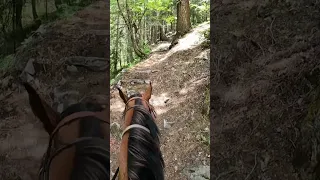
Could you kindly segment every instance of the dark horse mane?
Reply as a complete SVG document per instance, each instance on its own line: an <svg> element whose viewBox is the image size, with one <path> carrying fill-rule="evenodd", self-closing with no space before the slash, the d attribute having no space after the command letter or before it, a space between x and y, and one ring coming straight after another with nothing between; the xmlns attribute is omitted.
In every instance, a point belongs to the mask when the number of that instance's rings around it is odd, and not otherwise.
<svg viewBox="0 0 320 180"><path fill-rule="evenodd" d="M80 134L78 138L85 137L93 137L95 138L88 141L82 141L76 144L75 143L76 150L74 160L74 166L71 175L71 179L76 180L86 179L87 180L91 180L110 179L110 145L109 140L104 139L103 135L101 131L101 121L95 117L84 117L79 120L80 128L79 130ZM66 110L61 113L61 120L67 116L77 112L83 111L87 111L98 112L104 110L99 104L89 103L80 103L69 106Z"/></svg>
<svg viewBox="0 0 320 180"><path fill-rule="evenodd" d="M130 131L128 149L128 175L131 180L164 180L164 174L163 170L164 166L164 161L160 149L159 130L151 115L149 111L142 107L136 106L132 119L131 124L138 124L146 127L151 131L149 133L142 129L136 128L131 129ZM136 99L134 105L142 105L142 99ZM133 97L141 97L141 94L135 94L131 96L130 95L129 99Z"/></svg>

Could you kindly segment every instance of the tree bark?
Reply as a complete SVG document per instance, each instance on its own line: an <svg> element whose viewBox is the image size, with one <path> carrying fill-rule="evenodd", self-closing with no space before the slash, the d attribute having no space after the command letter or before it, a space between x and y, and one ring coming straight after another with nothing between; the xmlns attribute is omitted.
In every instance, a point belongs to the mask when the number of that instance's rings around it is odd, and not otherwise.
<svg viewBox="0 0 320 180"><path fill-rule="evenodd" d="M32 0L32 9L33 19L35 22L38 18L37 12L36 9L36 0Z"/></svg>
<svg viewBox="0 0 320 180"><path fill-rule="evenodd" d="M120 15L118 15L117 18L117 27L116 25L117 32L115 45L114 56L113 63L114 61L114 73L117 73L117 67L118 61L117 61L119 57L118 51L118 47L119 39L120 38L119 35L119 30L120 32L119 27Z"/></svg>
<svg viewBox="0 0 320 180"><path fill-rule="evenodd" d="M16 38L18 41L22 41L23 40L25 36L22 24L22 12L23 4L23 0L16 0L15 3L16 1L15 10L15 30L16 30L15 32Z"/></svg>
<svg viewBox="0 0 320 180"><path fill-rule="evenodd" d="M160 41L169 41L169 38L166 36L162 25L160 25L158 26L160 33Z"/></svg>
<svg viewBox="0 0 320 180"><path fill-rule="evenodd" d="M129 31L128 30L126 34L127 36L127 49L126 47L127 53L127 60L126 58L127 63L129 63L133 62L134 58L133 59L132 44L130 37Z"/></svg>
<svg viewBox="0 0 320 180"><path fill-rule="evenodd" d="M177 19L176 32L181 36L187 33L191 29L190 14L190 9L189 0L179 0L177 4Z"/></svg>

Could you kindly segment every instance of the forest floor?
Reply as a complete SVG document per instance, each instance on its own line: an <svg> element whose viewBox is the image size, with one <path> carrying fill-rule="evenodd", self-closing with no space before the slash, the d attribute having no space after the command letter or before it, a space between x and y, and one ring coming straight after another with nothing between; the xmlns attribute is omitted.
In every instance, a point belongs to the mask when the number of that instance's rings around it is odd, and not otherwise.
<svg viewBox="0 0 320 180"><path fill-rule="evenodd" d="M319 69L320 61L320 30L319 17L320 3L316 1L275 1L253 0L249 1L227 0L214 1L211 7L212 24L211 35L213 47L211 56L211 87L212 93L210 97L211 109L211 180L259 179L263 180L278 179L303 180L320 179L319 156L320 143L319 126L320 93L319 86L320 73Z"/></svg>
<svg viewBox="0 0 320 180"><path fill-rule="evenodd" d="M209 120L208 116L209 108L209 58L210 48L202 46L205 41L203 32L208 31L210 27L210 23L205 23L196 27L189 33L179 40L178 44L170 50L161 51L161 52L154 50L150 57L124 72L120 81L123 89L129 93L136 92L143 92L147 86L148 82L152 80L153 86L153 93L150 102L155 108L158 116L156 122L160 129L161 137L161 150L163 154L165 163L165 179L176 180L194 179L203 180L209 179ZM110 102L111 116L111 169L113 174L118 166L118 152L120 143L120 139L122 120L122 113L124 109L124 105L116 89L111 89L111 98ZM164 121L172 123L170 127L164 126ZM163 43L158 45L163 48Z"/></svg>
<svg viewBox="0 0 320 180"><path fill-rule="evenodd" d="M85 96L99 95L108 106L109 98L108 90L109 82L106 71L89 70L84 64L83 67L67 64L65 58L72 56L93 57L101 61L92 62L91 65L100 67L103 61L105 67L108 63L109 55L108 49L109 23L108 17L109 11L105 1L99 1L78 12L73 16L67 19L57 21L40 27L34 35L25 41L24 45L19 48L15 58L17 62L14 73L0 72L0 116L0 179L5 180L30 180L37 179L40 161L44 152L47 147L48 137L40 122L32 113L30 107L27 94L23 87L19 85L17 80L20 73L25 67L27 63L33 61L35 72L33 76L27 76L27 78L45 100L55 108L62 107L62 109L72 102L77 101Z"/></svg>

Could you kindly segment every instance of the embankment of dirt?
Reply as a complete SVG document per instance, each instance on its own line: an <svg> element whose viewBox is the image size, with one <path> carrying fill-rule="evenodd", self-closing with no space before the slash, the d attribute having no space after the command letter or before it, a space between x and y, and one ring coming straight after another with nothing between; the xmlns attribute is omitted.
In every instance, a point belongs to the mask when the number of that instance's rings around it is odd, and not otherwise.
<svg viewBox="0 0 320 180"><path fill-rule="evenodd" d="M317 1L288 1L284 2L276 1L216 1L212 4L211 15L212 58L211 65L211 162L211 179L302 179L306 180L320 177L318 155L319 157L319 122L318 117L319 107L319 83L320 73L319 69L320 47L319 13L320 5Z"/></svg>

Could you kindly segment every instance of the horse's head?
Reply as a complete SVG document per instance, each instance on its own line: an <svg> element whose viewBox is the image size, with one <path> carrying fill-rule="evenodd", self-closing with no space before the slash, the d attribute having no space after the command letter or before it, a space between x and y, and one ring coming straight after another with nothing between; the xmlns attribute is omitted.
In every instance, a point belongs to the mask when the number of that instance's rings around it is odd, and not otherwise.
<svg viewBox="0 0 320 180"><path fill-rule="evenodd" d="M143 94L138 93L129 97L119 88L119 95L125 104L125 108L123 116L124 124L120 149L119 162L119 180L126 180L131 179L133 180L138 179L142 180L146 179L151 180L160 180L164 179L163 171L164 165L160 149L159 132L158 128L155 122L156 115L153 106L149 103L152 93L152 84L150 83L146 90Z"/></svg>
<svg viewBox="0 0 320 180"><path fill-rule="evenodd" d="M109 114L105 104L101 104L98 100L87 98L76 104L69 106L60 114L58 113L42 99L31 85L24 83L24 85L28 93L30 106L35 115L43 124L44 128L50 136L48 148L43 158L39 173L39 179L46 179L60 180L69 179L105 179L109 178L110 166L110 155L109 151L110 147L109 120Z"/></svg>

